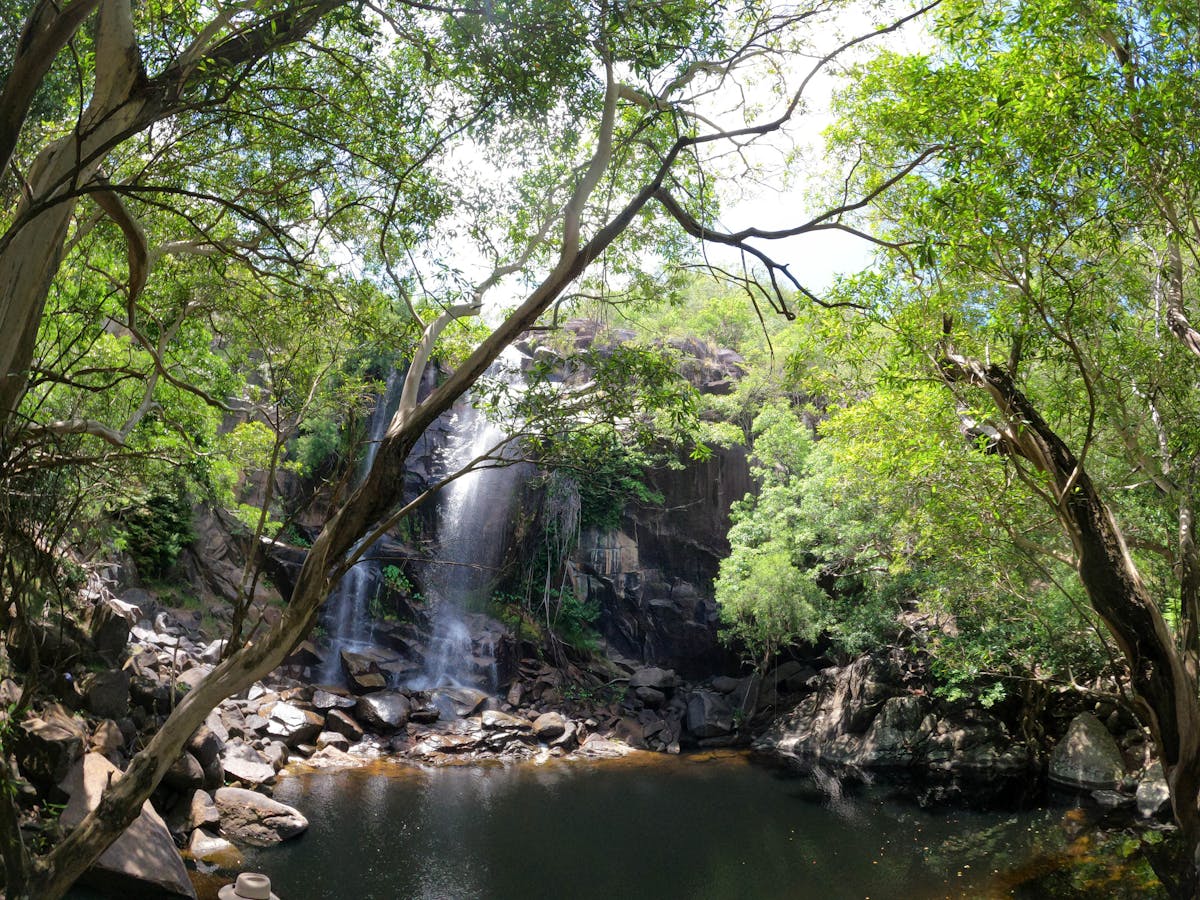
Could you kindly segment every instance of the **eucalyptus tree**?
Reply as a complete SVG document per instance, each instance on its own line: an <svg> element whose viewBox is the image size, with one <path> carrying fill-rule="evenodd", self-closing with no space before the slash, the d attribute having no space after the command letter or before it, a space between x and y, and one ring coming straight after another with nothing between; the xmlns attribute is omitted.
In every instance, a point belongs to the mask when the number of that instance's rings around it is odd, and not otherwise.
<svg viewBox="0 0 1200 900"><path fill-rule="evenodd" d="M872 153L854 177L881 178L889 163L931 150L928 166L901 189L880 197L873 214L898 249L885 268L891 282L874 309L928 376L939 379L964 431L988 435L1007 481L1052 514L1057 533L1014 527L1010 538L1041 558L1069 566L1123 660L1129 703L1154 738L1188 854L1181 870L1163 876L1176 896L1196 897L1200 775L1200 572L1195 533L1198 418L1197 335L1190 322L1198 257L1194 119L1200 106L1195 80L1197 10L1174 4L954 3L938 13L936 52L922 56L884 55L868 67L844 101L840 141L855 160L864 146Z"/></svg>
<svg viewBox="0 0 1200 900"><path fill-rule="evenodd" d="M6 855L10 897L57 898L135 816L194 730L218 701L270 671L310 629L332 584L351 566L362 539L390 526L413 507L402 498L404 461L417 439L526 329L550 325L574 282L601 296L623 286L646 253L681 254L691 237L736 247L765 270L758 297L787 313L784 286L804 284L763 242L845 224L845 216L912 170L919 160L906 160L876 186L788 229L724 231L717 226L716 186L757 141L786 134L800 115L811 79L844 52L921 14L916 8L857 37L841 38L827 28L834 4L746 4L733 9L692 0L614 5L490 4L484 9L408 4L349 7L333 0L277 6L149 6L134 15L127 0L102 0L86 54L85 7L40 5L29 16L15 61L48 83L58 71L82 97L67 126L40 139L27 121L14 138L21 180L0 243L2 401L11 433L37 426L36 415L12 416L31 376L44 305L89 218L78 214L85 194L119 230L127 263L92 258L126 310L114 323L150 354L165 326L135 330L158 261L176 251L210 262L217 274L232 256L254 277L304 287L303 274L343 262L390 291L403 312L411 363L401 403L361 484L338 503L309 550L280 625L231 646L226 658L186 696L93 811L57 847L35 860L22 849ZM425 364L499 288L519 300L424 399L414 387ZM20 122L33 101L9 79L3 118ZM442 250L474 244L480 272L449 264ZM762 105L741 104L741 90L754 78L770 86ZM496 187L476 190L469 159L475 154ZM104 437L96 422L52 427ZM39 68L44 51L66 46L72 51ZM330 79L305 77L329 67Z"/></svg>

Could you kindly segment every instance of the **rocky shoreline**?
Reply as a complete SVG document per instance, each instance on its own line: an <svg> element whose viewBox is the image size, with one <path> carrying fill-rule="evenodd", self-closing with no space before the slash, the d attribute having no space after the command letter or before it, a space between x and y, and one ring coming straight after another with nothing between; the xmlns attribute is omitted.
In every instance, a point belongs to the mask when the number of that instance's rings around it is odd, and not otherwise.
<svg viewBox="0 0 1200 900"><path fill-rule="evenodd" d="M1101 807L1135 811L1147 821L1165 821L1170 811L1161 769L1149 764L1145 734L1127 727L1119 745L1111 728L1132 723L1114 708L1106 724L1090 712L1074 709L1061 740L1040 742L1014 728L1013 709L938 699L912 653L898 650L869 654L842 666L786 661L766 674L684 681L674 671L614 657L603 662L603 672L554 667L535 658L510 654L503 697L465 686L413 691L392 686L415 664L392 643L338 655L345 686L311 683L327 668L322 648L302 644L272 677L223 702L193 736L132 828L89 872L90 884L119 896L194 896L183 858L203 867L238 868L241 845L262 846L289 839L309 826L302 812L272 800L272 788L286 767L357 767L384 758L421 766L616 758L637 750L667 752L739 746L796 766L833 768L852 778L871 773L914 774L959 786L938 796L956 802L978 801L985 795L979 784L1038 783L1047 746L1052 746L1045 769L1052 782L1089 793ZM26 827L49 840L78 821L170 709L220 659L221 642L205 640L188 613L151 608L154 616L142 618L136 606L110 595L99 597L86 634L75 636L115 662L60 685L57 700L39 699L14 730ZM0 683L0 699L7 706L20 697L15 682ZM66 810L57 820L49 811L62 802ZM480 638L494 646L496 634Z"/></svg>

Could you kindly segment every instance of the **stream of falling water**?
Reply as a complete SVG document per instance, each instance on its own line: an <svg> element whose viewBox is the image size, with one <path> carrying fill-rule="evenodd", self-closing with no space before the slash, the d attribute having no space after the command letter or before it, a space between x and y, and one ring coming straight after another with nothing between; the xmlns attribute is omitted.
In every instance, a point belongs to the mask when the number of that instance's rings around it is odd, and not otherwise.
<svg viewBox="0 0 1200 900"><path fill-rule="evenodd" d="M340 655L342 650L356 650L370 645L372 625L369 613L370 600L379 583L379 561L370 557L369 547L356 564L350 568L338 583L329 599L329 613L326 620L330 633L331 649L325 661L321 675L323 681L332 683L340 680ZM362 479L374 464L379 444L384 437L403 385L402 372L394 369L387 378L384 391L380 396L368 422L368 440L357 478Z"/></svg>
<svg viewBox="0 0 1200 900"><path fill-rule="evenodd" d="M467 401L457 408L450 422L450 438L444 452L445 471L453 474L485 456L509 461L502 465L487 462L450 483L444 489L438 517L436 554L426 570L425 585L433 603L433 630L423 672L408 682L411 688L424 690L447 686L475 686L494 691L496 684L494 637L472 633L471 614L481 612L490 596L490 590L502 564L511 533L515 496L526 473L523 465L512 463L512 449L505 444L506 432ZM514 385L520 385L520 370L503 358L491 371Z"/></svg>

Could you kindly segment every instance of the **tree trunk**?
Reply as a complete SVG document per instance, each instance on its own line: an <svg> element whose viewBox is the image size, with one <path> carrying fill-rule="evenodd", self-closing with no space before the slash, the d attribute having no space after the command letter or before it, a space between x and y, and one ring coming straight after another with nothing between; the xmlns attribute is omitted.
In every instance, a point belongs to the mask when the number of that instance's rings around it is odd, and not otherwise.
<svg viewBox="0 0 1200 900"><path fill-rule="evenodd" d="M1093 607L1116 641L1128 663L1133 700L1140 717L1150 729L1170 789L1173 812L1185 842L1186 858L1178 884L1179 897L1195 898L1198 884L1196 852L1200 847L1200 813L1196 804L1200 783L1200 702L1196 681L1157 606L1142 581L1115 520L1088 475L1062 439L1051 428L1003 369L949 352L945 356L940 371L946 382L966 382L986 390L1003 418L1000 430L1006 449L1031 463L1049 478L1055 514L1076 550L1079 578Z"/></svg>

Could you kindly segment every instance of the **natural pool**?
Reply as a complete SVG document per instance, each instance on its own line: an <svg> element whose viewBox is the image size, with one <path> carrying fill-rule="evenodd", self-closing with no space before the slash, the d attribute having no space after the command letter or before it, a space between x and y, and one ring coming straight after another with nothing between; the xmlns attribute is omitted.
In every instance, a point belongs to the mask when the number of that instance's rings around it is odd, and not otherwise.
<svg viewBox="0 0 1200 900"><path fill-rule="evenodd" d="M359 770L298 775L281 781L275 797L301 809L312 822L307 834L281 846L251 853L245 868L268 873L281 900L468 900L590 900L774 900L862 898L893 900L952 897L1151 897L1156 895L1111 846L1098 848L1080 810L1065 806L1043 806L1018 812L978 812L942 808L927 811L883 786L851 786L756 765L742 754L673 757L642 754L620 761L421 769L384 762Z"/></svg>

